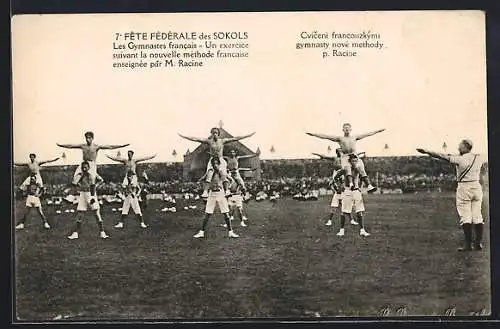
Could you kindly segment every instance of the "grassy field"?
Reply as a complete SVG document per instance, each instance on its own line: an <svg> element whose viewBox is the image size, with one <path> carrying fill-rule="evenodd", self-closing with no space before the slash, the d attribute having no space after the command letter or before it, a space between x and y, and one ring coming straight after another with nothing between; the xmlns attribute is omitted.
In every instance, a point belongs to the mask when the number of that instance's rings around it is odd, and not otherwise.
<svg viewBox="0 0 500 329"><path fill-rule="evenodd" d="M485 221L485 249L481 252L458 253L456 249L462 241L462 233L458 226L453 194L366 195L366 227L372 236L361 238L357 229L347 224L345 237L337 238L338 219L333 227L324 226L329 209L329 198L308 202L280 200L274 208L270 202L257 203L252 201L246 206L250 225L244 229L235 223L235 232L241 235L239 239L228 239L221 215L215 216L209 224L205 239L198 240L191 237L199 230L203 214L201 202L196 210L180 210L176 213L156 212L164 206L158 201L151 202L145 213L145 218L150 227L143 230L131 215L123 230L114 229L113 224L119 215L108 206L102 210L106 229L111 238L106 240L99 239L95 220L89 215L79 239L71 241L66 238L74 223L73 214L55 214L55 207L44 207L54 228L45 231L35 213L27 220L27 229L16 232L16 304L18 320L49 320L57 317L72 320L219 318L316 317L397 315L396 310L403 310L408 315L444 315L447 309L453 308L458 316L482 311L490 313L489 219ZM24 212L23 203L18 202L15 213ZM486 199L484 213L488 216Z"/></svg>

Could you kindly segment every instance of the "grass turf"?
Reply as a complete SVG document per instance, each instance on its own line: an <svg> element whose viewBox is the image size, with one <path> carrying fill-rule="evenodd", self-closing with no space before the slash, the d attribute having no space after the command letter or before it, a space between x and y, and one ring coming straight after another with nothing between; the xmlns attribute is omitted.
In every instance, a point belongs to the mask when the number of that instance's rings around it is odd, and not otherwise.
<svg viewBox="0 0 500 329"><path fill-rule="evenodd" d="M74 224L74 214L56 214L54 209L69 209L69 206L58 207L44 206L53 229L45 230L35 212L27 219L26 229L15 232L16 308L18 319L35 321L59 318L77 320L141 319L313 317L397 315L397 310L405 310L406 315L443 315L447 309L454 308L457 315L469 315L473 312L490 312L490 267L487 199L483 208L486 220L484 250L480 252L458 253L456 249L462 241L462 232L458 227L453 195L444 193L412 195L369 195L365 197L366 212L365 221L370 237L361 238L357 228L346 223L346 236L337 238L338 216L333 227L324 226L329 210L329 198L306 202L283 199L274 205L267 201L259 203L252 201L246 206L249 222L245 229L235 220L233 226L240 239L228 239L221 214L214 216L209 223L205 239L191 238L200 229L204 206L200 201L196 210L183 210L182 200L177 213L156 212L163 207L160 201L151 201L144 213L149 228L142 230L131 214L121 231L112 227L119 214L111 211L112 206L104 206L102 211L106 230L111 237L106 240L99 239L97 226L91 214L87 214L79 239L71 241L66 238ZM16 216L24 212L24 203L17 202Z"/></svg>

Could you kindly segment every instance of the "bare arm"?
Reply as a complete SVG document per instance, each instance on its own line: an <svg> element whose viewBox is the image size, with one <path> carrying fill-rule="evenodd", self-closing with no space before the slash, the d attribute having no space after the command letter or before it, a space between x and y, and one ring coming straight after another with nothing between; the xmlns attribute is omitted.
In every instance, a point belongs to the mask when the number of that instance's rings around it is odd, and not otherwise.
<svg viewBox="0 0 500 329"><path fill-rule="evenodd" d="M180 134L177 134L181 137L188 140L201 143L207 143L208 141L209 140L205 139L194 137L190 137L184 136Z"/></svg>
<svg viewBox="0 0 500 329"><path fill-rule="evenodd" d="M82 144L61 144L57 143L57 146L64 148L71 149L78 149L82 147Z"/></svg>
<svg viewBox="0 0 500 329"><path fill-rule="evenodd" d="M137 198L138 197L141 195L142 189L140 185L138 185L136 191L135 189L134 194Z"/></svg>
<svg viewBox="0 0 500 329"><path fill-rule="evenodd" d="M100 176L96 176L95 179L95 184L91 185L94 186L94 192L96 188L100 185L104 183L104 181Z"/></svg>
<svg viewBox="0 0 500 329"><path fill-rule="evenodd" d="M37 195L39 197L43 196L45 193L45 187L38 184L37 183L38 188Z"/></svg>
<svg viewBox="0 0 500 329"><path fill-rule="evenodd" d="M26 191L29 184L29 182L28 181L24 181L20 186L19 189L23 191L24 192Z"/></svg>
<svg viewBox="0 0 500 329"><path fill-rule="evenodd" d="M434 158L441 159L450 162L450 157L448 154L431 151L426 149L418 148L417 149L417 150L419 153L426 154Z"/></svg>
<svg viewBox="0 0 500 329"><path fill-rule="evenodd" d="M356 136L356 140L360 140L364 138L372 136L381 132L385 131L387 129L381 129L374 131L363 134L358 135Z"/></svg>
<svg viewBox="0 0 500 329"><path fill-rule="evenodd" d="M313 133L307 132L306 134L317 138L330 140L335 142L339 142L341 139L341 137L339 136L330 135L320 134Z"/></svg>
<svg viewBox="0 0 500 329"><path fill-rule="evenodd" d="M131 145L129 144L123 144L121 145L100 145L99 144L98 149L104 149L111 150L125 147Z"/></svg>
<svg viewBox="0 0 500 329"><path fill-rule="evenodd" d="M90 184L90 193L93 198L96 194L96 184L92 184L91 186ZM93 202L95 202L95 200L91 200L91 204Z"/></svg>
<svg viewBox="0 0 500 329"><path fill-rule="evenodd" d="M138 158L136 159L136 163L145 161L150 160L156 157L157 155L156 153L155 155L144 157Z"/></svg>
<svg viewBox="0 0 500 329"><path fill-rule="evenodd" d="M248 138L254 135L255 133L254 131L253 133L246 135L242 136L238 136L229 138L225 138L223 139L223 143L227 143L237 141L243 139Z"/></svg>
<svg viewBox="0 0 500 329"><path fill-rule="evenodd" d="M207 176L206 173L198 180L198 182L202 182L206 177Z"/></svg>
<svg viewBox="0 0 500 329"><path fill-rule="evenodd" d="M259 155L257 154L252 154L248 155L238 156L238 160L241 159L246 159L256 157Z"/></svg>
<svg viewBox="0 0 500 329"><path fill-rule="evenodd" d="M312 153L312 154L317 156L322 159L335 160L337 159L337 157L331 156L327 156L322 154L316 153Z"/></svg>
<svg viewBox="0 0 500 329"><path fill-rule="evenodd" d="M14 163L15 166L28 166L28 163Z"/></svg>
<svg viewBox="0 0 500 329"><path fill-rule="evenodd" d="M239 171L254 171L257 169L253 168L238 168Z"/></svg>
<svg viewBox="0 0 500 329"><path fill-rule="evenodd" d="M40 160L39 165L41 165L54 162L60 159L59 158L58 156L57 158L49 160L41 161Z"/></svg>
<svg viewBox="0 0 500 329"><path fill-rule="evenodd" d="M342 184L341 179L345 173L343 170L339 170L335 172L334 173L330 181L330 184L335 191L335 192L339 194L342 193L342 188L343 188Z"/></svg>
<svg viewBox="0 0 500 329"><path fill-rule="evenodd" d="M112 160L117 162L124 163L125 161L125 159L117 157L111 156L106 154L106 157Z"/></svg>
<svg viewBox="0 0 500 329"><path fill-rule="evenodd" d="M345 173L346 172L342 169L340 170L338 170L333 176L335 180L337 180L341 178L342 178L342 177Z"/></svg>

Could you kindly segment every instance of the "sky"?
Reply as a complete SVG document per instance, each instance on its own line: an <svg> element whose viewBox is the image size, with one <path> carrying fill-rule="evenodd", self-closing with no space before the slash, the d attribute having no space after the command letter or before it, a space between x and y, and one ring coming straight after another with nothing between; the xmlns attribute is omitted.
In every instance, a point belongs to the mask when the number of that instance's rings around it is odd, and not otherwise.
<svg viewBox="0 0 500 329"><path fill-rule="evenodd" d="M484 15L480 12L433 12L228 13L222 14L31 15L14 17L12 23L13 79L13 149L15 162L27 161L29 153L35 152L41 160L66 154L66 160L54 164L75 164L81 160L81 151L60 149L55 143L83 143L85 130L94 131L97 144L132 144L120 151L123 156L129 148L138 156L158 154L154 161L182 161L185 152L196 148L198 144L182 139L177 133L197 137L208 137L210 128L222 121L225 129L234 136L255 132L244 144L254 151L260 147L262 159L313 157L312 152L327 153L327 147L336 148L335 143L307 136L306 132L340 135L344 121L352 124L354 134L385 128L385 132L358 142L358 151L366 151L368 156L413 155L417 146L441 151L445 141L449 152L454 152L461 138L471 138L476 153L487 153L486 73ZM207 63L202 68L118 69L112 67L113 42L116 34L130 31L153 32L160 31L195 32L236 31L248 33L249 59L219 60ZM321 49L295 49L302 32L379 32L383 50L363 49L357 57L323 58ZM101 151L97 163L110 163L105 154L116 155L116 151Z"/></svg>

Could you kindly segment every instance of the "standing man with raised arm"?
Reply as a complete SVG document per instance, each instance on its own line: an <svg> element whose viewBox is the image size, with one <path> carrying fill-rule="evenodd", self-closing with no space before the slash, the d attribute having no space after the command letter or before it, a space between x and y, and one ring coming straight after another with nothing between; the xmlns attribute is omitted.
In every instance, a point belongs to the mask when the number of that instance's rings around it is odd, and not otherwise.
<svg viewBox="0 0 500 329"><path fill-rule="evenodd" d="M482 250L482 242L484 222L481 209L483 196L482 186L480 182L481 176L486 160L482 155L471 153L473 145L469 139L463 139L458 146L459 155L451 155L418 148L417 151L435 158L447 161L456 166L457 179L456 202L457 211L460 218L460 224L464 232L465 246L457 250L461 251L471 251L473 246L477 250ZM472 229L474 229L475 236L474 242L472 238Z"/></svg>
<svg viewBox="0 0 500 329"><path fill-rule="evenodd" d="M227 180L225 177L227 174L227 163L223 156L224 145L228 143L241 140L253 136L255 133L250 134L242 136L227 138L220 138L220 129L215 127L210 130L211 135L207 138L186 137L180 134L178 135L188 140L209 145L209 151L211 156L207 166L204 188L203 192L202 197L206 198L208 195L208 189L214 173L214 169L212 165L212 159L217 157L220 161L219 170L223 181ZM230 190L226 189L226 195L230 194Z"/></svg>
<svg viewBox="0 0 500 329"><path fill-rule="evenodd" d="M350 123L345 123L343 127L344 136L335 136L322 134L306 133L307 134L318 138L330 140L338 143L341 151L341 166L346 174L346 179L348 187L352 189L354 187L352 169L349 160L349 154L356 154L356 142L367 137L372 136L386 130L382 129L367 133L358 135L351 135L352 128ZM363 161L359 160L356 168L361 176L361 181L367 185L368 191L370 193L374 192L378 189L372 185L365 170Z"/></svg>
<svg viewBox="0 0 500 329"><path fill-rule="evenodd" d="M122 184L126 185L130 182L135 185L138 185L138 178L136 168L138 163L145 161L150 160L156 157L156 154L151 156L137 158L133 158L135 151L129 150L127 155L129 155L127 159L119 157L115 157L108 155L105 156L114 161L121 163L125 165L125 175Z"/></svg>
<svg viewBox="0 0 500 329"><path fill-rule="evenodd" d="M98 151L103 149L110 150L121 148L131 145L130 144L114 145L99 145L94 143L94 133L89 131L84 134L86 143L80 144L61 144L57 143L58 146L69 149L81 149L83 154L83 161L86 161L89 165L89 172L94 179L99 176L97 173L97 166L96 162ZM72 182L73 185L77 185L79 180L79 176L82 172L81 163L75 171Z"/></svg>
<svg viewBox="0 0 500 329"><path fill-rule="evenodd" d="M36 177L36 181L42 188L43 186L43 181L40 172L40 167L45 164L50 163L57 161L60 158L58 157L51 160L39 161L36 160L36 154L32 153L29 155L30 161L31 162L25 163L14 163L15 166L23 166L28 167L30 171L30 175L23 181L22 185L28 185L33 175Z"/></svg>

